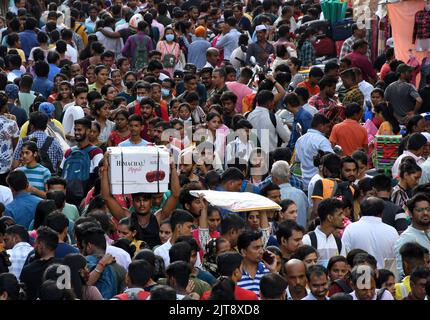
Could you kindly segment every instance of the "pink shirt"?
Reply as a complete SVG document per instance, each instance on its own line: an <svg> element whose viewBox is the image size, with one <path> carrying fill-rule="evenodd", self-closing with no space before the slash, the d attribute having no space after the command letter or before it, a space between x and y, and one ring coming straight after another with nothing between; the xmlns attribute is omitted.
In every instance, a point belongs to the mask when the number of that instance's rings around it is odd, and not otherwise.
<svg viewBox="0 0 430 320"><path fill-rule="evenodd" d="M242 101L245 96L252 93L254 91L247 86L243 84L236 81L234 82L226 82L226 84L227 88L237 96L236 108L236 112L241 113L242 111Z"/></svg>

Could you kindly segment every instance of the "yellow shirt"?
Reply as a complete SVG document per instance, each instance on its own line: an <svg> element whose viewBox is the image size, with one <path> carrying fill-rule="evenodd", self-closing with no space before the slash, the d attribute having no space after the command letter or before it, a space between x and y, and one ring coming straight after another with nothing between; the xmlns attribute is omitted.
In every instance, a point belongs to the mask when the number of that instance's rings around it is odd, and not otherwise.
<svg viewBox="0 0 430 320"><path fill-rule="evenodd" d="M406 276L402 281L401 283L396 283L395 286L396 291L395 296L395 300L401 300L408 296L411 291L410 282L410 276Z"/></svg>
<svg viewBox="0 0 430 320"><path fill-rule="evenodd" d="M8 52L11 50L16 50L21 58L22 59L22 63L25 63L26 61L25 55L23 50L21 49L14 48L10 48L9 47Z"/></svg>
<svg viewBox="0 0 430 320"><path fill-rule="evenodd" d="M380 126L377 135L394 135L393 131L392 126L389 121L384 121Z"/></svg>
<svg viewBox="0 0 430 320"><path fill-rule="evenodd" d="M27 136L28 129L29 123L29 121L26 121L22 126L20 132L20 137L21 139ZM53 122L55 126L59 128L64 136L65 133L64 132L64 129L62 125L59 121L55 119L51 119L51 122Z"/></svg>

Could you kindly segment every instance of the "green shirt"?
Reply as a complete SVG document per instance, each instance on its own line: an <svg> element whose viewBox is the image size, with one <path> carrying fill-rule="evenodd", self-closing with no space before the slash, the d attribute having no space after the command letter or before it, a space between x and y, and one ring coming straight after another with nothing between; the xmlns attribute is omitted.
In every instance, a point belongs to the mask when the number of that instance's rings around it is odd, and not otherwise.
<svg viewBox="0 0 430 320"><path fill-rule="evenodd" d="M79 218L79 212L75 205L65 203L65 205L62 211L65 216L70 220L75 221Z"/></svg>

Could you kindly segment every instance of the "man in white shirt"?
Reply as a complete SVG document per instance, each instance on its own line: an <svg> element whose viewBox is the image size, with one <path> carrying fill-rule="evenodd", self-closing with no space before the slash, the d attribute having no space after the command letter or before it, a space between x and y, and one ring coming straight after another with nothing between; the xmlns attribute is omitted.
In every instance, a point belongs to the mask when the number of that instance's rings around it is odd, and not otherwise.
<svg viewBox="0 0 430 320"><path fill-rule="evenodd" d="M169 251L172 246L177 240L181 236L192 236L192 227L194 220L193 216L188 211L182 210L175 210L172 214L170 218L170 222L172 230L172 235L170 239L165 243L154 250L154 253L162 257L164 261L166 269L170 262Z"/></svg>
<svg viewBox="0 0 430 320"><path fill-rule="evenodd" d="M73 46L73 32L69 29L63 29L61 33L62 40L66 42L67 46L67 49L65 55L70 58L70 62L71 60L73 64L78 62L78 51Z"/></svg>
<svg viewBox="0 0 430 320"><path fill-rule="evenodd" d="M307 276L309 287L311 291L306 297L301 300L328 300L327 294L329 289L328 272L326 268L320 265L313 265L308 268L307 272Z"/></svg>
<svg viewBox="0 0 430 320"><path fill-rule="evenodd" d="M359 89L362 93L364 97L364 106L362 107L366 108L366 105L371 105L371 94L374 89L373 85L368 82L364 80L363 81L362 73L361 69L357 68L353 68L357 79Z"/></svg>
<svg viewBox="0 0 430 320"><path fill-rule="evenodd" d="M13 195L10 189L11 188L5 187L7 186L0 185L0 203L1 203L5 206L11 202L13 201Z"/></svg>
<svg viewBox="0 0 430 320"><path fill-rule="evenodd" d="M355 267L354 267L351 273L351 280L354 291L350 294L353 298L353 300L394 300L394 299L390 292L386 289L380 289L376 290L376 273L370 266L366 265L360 265Z"/></svg>
<svg viewBox="0 0 430 320"><path fill-rule="evenodd" d="M271 91L263 90L256 95L257 106L247 117L248 121L252 124L253 130L257 130L257 135L264 151L269 152L277 148L281 144L280 142L288 143L292 132L287 127L283 125L281 118L273 113L274 107L274 95Z"/></svg>
<svg viewBox="0 0 430 320"><path fill-rule="evenodd" d="M88 89L84 87L78 87L74 89L74 94L75 100L74 105L71 105L65 108L63 120L62 125L63 125L65 134L67 139L70 140L74 135L74 121L78 119L83 118L85 114L82 108L87 106L87 99Z"/></svg>
<svg viewBox="0 0 430 320"><path fill-rule="evenodd" d="M399 237L397 230L391 226L382 222L382 217L385 206L383 200L375 197L370 197L361 203L360 207L361 211L361 216L360 220L347 226L343 234L342 238L346 251L348 252L354 249L360 249L364 250L376 258L378 268L384 268L386 258L387 259L395 259L394 245Z"/></svg>
<svg viewBox="0 0 430 320"><path fill-rule="evenodd" d="M327 267L328 262L331 257L339 255L346 256L345 246L337 236L338 232L343 229L343 221L344 217L343 210L343 203L335 198L331 198L322 200L318 207L318 215L320 219L320 225L315 230L310 232L303 237L303 243L314 247L318 252L318 264Z"/></svg>
<svg viewBox="0 0 430 320"><path fill-rule="evenodd" d="M4 240L5 242L5 247L10 257L11 266L9 268L9 272L15 275L19 279L23 267L29 253L33 251L33 247L29 243L29 237L28 232L24 226L18 225L13 225L8 227L6 231Z"/></svg>
<svg viewBox="0 0 430 320"><path fill-rule="evenodd" d="M402 159L408 156L412 157L420 167L424 163L425 159L424 160L423 156L428 140L424 135L420 133L415 133L410 136L407 145L407 150L404 151L402 155L397 158L392 168L392 176L395 180L399 175L399 169Z"/></svg>
<svg viewBox="0 0 430 320"><path fill-rule="evenodd" d="M334 153L330 142L326 136L330 130L330 121L323 115L318 113L314 115L311 125L311 129L308 130L306 134L300 137L297 141L295 146L296 150L296 159L300 164L302 175L304 190L308 190L308 186L311 179L314 175L318 174L318 168L315 167L313 161L313 157L317 155L319 151Z"/></svg>

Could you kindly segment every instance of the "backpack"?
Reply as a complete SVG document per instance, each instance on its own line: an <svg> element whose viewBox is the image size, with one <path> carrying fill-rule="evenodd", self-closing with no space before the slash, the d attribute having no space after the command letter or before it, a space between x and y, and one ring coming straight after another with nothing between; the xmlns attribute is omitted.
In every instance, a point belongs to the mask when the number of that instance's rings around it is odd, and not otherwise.
<svg viewBox="0 0 430 320"><path fill-rule="evenodd" d="M49 136L47 136L44 143L43 144L38 153L40 158L40 162L39 163L46 168L52 173L55 173L57 168L54 168L54 167L50 158L49 159L48 151L50 147L54 140L54 138ZM23 138L23 142L25 142L29 140L29 139L30 138L27 137Z"/></svg>
<svg viewBox="0 0 430 320"><path fill-rule="evenodd" d="M177 45L176 42L171 53L169 52L165 43L164 44L167 52L164 55L162 63L165 68L174 68L176 64L176 58L174 54L173 53L175 50Z"/></svg>
<svg viewBox="0 0 430 320"><path fill-rule="evenodd" d="M134 41L136 45L136 52L133 57L132 62L133 69L137 71L142 69L147 66L148 57L148 53L147 46L148 40L146 36L145 36L143 41L141 41L137 40L137 36L134 36Z"/></svg>
<svg viewBox="0 0 430 320"><path fill-rule="evenodd" d="M269 115L271 122L275 129L276 130L277 128L277 120L275 114L269 110ZM277 147L281 147L283 141L282 139L276 131L277 136ZM252 111L245 114L245 119L247 119L249 115Z"/></svg>
<svg viewBox="0 0 430 320"><path fill-rule="evenodd" d="M143 291L139 291L136 295L136 293L125 293L119 294L113 297L113 299L122 300L147 300L150 295L150 293L142 290Z"/></svg>
<svg viewBox="0 0 430 320"><path fill-rule="evenodd" d="M388 288L383 288L379 289L376 296L376 300L381 300L384 294L387 289Z"/></svg>
<svg viewBox="0 0 430 320"><path fill-rule="evenodd" d="M340 279L335 280L334 282L337 286L341 288L344 293L350 293L354 290L353 289L349 287L345 281L346 280Z"/></svg>
<svg viewBox="0 0 430 320"><path fill-rule="evenodd" d="M311 246L315 248L317 251L318 247L317 237L314 230L308 233L308 237L309 236L311 242ZM336 242L337 248L339 253L339 255L342 249L342 243L340 238L336 237L334 237Z"/></svg>
<svg viewBox="0 0 430 320"><path fill-rule="evenodd" d="M91 151L97 148L97 147L91 145L83 149L80 149L76 146L71 148L71 152L65 161L63 166L62 177L66 180L68 184L67 193L67 199L83 199L86 195L86 186L90 176L90 165L91 161L89 155Z"/></svg>

